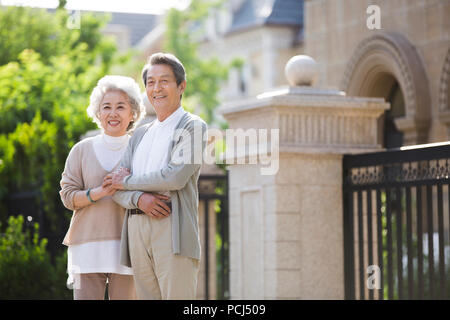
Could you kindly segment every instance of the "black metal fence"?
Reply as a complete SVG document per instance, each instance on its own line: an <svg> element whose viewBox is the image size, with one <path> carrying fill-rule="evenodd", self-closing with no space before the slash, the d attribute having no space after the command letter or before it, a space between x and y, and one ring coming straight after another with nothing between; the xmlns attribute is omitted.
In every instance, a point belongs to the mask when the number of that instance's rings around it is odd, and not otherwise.
<svg viewBox="0 0 450 320"><path fill-rule="evenodd" d="M216 298L222 300L229 298L229 258L228 203L228 170L226 175L204 174L199 176L199 201L203 202L204 234L200 236L203 240L202 253L202 262L204 266L204 299L207 300L211 298L210 283L214 281L216 290ZM211 279L210 264L210 259L216 259L216 267L214 279ZM215 226L211 227L210 218L211 213L215 214ZM210 246L211 232L215 232L213 239L217 240L214 246ZM215 248L215 252L210 252L211 247ZM216 209L210 210L211 206Z"/></svg>
<svg viewBox="0 0 450 320"><path fill-rule="evenodd" d="M343 160L344 180L343 190L344 204L344 229L345 295L346 299L450 299L450 241L449 236L450 214L450 143L438 144L398 149L381 152L356 155L345 155Z"/></svg>

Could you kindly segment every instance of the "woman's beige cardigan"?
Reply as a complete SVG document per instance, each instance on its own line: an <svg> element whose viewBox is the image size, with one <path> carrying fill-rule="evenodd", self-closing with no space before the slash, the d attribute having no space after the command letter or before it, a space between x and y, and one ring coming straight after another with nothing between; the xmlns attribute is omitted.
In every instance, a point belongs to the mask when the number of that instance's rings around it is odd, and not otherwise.
<svg viewBox="0 0 450 320"><path fill-rule="evenodd" d="M70 224L69 229L62 243L68 245L80 244L94 241L113 240L120 240L123 221L126 210L113 201L111 196L105 197L92 204L82 208L75 206L73 201L74 195L77 191L85 191L89 188L94 188L101 185L105 176L109 173L100 164L95 154L93 144L93 138L87 138L77 143L71 150L66 161L64 171L62 174L60 196L65 207L74 211Z"/></svg>

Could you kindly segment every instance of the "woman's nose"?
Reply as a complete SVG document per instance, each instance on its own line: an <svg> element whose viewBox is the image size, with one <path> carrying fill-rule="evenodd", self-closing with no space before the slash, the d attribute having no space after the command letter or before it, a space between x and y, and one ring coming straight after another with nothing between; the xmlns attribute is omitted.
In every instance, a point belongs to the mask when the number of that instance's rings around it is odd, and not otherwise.
<svg viewBox="0 0 450 320"><path fill-rule="evenodd" d="M117 114L117 109L113 108L112 109L110 112L110 116L116 116Z"/></svg>

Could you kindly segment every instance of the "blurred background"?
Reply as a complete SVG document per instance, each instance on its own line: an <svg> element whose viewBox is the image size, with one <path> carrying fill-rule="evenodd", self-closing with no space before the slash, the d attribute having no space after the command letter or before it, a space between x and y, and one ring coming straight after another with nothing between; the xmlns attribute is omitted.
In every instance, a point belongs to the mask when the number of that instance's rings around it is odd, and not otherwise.
<svg viewBox="0 0 450 320"><path fill-rule="evenodd" d="M450 2L446 0L413 1L309 0L240 0L106 1L0 1L0 299L72 299L72 292L66 288L66 248L61 243L70 221L71 212L64 208L59 197L59 183L67 155L73 145L81 139L97 133L97 127L86 115L90 94L99 78L107 74L131 76L140 84L148 113L142 124L155 118L154 110L146 98L141 78L141 70L148 56L157 51L172 52L183 62L187 72L188 87L183 97L184 108L203 117L210 127L225 130L228 125L217 109L226 103L245 99L287 84L284 74L285 63L293 56L306 53L317 60L319 68L318 87L344 90L349 96L382 97L392 107L379 119L379 143L384 149L450 140ZM201 299L229 299L228 177L223 164L203 167L199 183L200 193L199 216L204 252L198 293ZM373 3L381 8L381 28L369 29L367 7ZM223 149L223 141L209 141L216 144L218 152Z"/></svg>

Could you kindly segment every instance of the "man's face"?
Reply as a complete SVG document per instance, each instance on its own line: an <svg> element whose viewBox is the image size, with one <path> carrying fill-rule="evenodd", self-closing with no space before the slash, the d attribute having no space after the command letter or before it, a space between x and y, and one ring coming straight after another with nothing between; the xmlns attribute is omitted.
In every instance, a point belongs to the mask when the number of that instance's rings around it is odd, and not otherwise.
<svg viewBox="0 0 450 320"><path fill-rule="evenodd" d="M180 95L184 92L186 85L186 81L184 81L178 85L177 85L175 76L170 66L163 64L154 65L149 67L147 74L147 80L146 91L150 102L154 107L157 114L169 115L177 109L180 105Z"/></svg>

